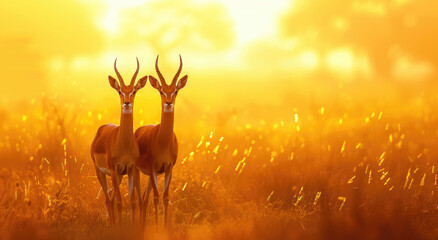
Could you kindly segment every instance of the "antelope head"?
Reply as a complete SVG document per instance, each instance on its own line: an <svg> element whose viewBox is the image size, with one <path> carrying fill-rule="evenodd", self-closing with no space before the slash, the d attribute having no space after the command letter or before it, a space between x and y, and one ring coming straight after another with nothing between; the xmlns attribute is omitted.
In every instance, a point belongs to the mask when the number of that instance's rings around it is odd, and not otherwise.
<svg viewBox="0 0 438 240"><path fill-rule="evenodd" d="M153 76L149 76L149 80L151 84L151 86L158 90L161 96L161 100L162 108L164 112L173 112L175 103L175 100L177 96L178 91L186 85L188 77L187 75L184 76L177 82L182 69L182 60L180 55L180 64L179 68L172 81L170 85L167 84L164 78L159 69L158 64L158 57L157 55L155 66L156 71L160 80L161 84Z"/></svg>
<svg viewBox="0 0 438 240"><path fill-rule="evenodd" d="M134 85L139 69L139 62L137 58L137 68L133 76L129 85L125 85L124 81L122 77L118 71L116 66L117 58L116 58L114 63L114 67L119 83L113 76L108 76L109 82L112 88L113 88L118 92L120 99L123 114L131 114L133 109L134 101L135 96L138 90L142 88L146 85L148 76L142 78Z"/></svg>

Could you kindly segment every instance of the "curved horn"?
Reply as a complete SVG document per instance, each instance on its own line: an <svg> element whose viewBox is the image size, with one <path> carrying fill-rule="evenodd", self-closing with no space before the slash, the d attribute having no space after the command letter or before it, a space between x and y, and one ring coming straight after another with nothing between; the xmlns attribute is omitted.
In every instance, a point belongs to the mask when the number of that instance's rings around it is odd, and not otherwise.
<svg viewBox="0 0 438 240"><path fill-rule="evenodd" d="M161 73L158 67L158 61L159 55L157 55L155 67L157 73L159 78L162 85L167 85L164 79L164 78Z"/></svg>
<svg viewBox="0 0 438 240"><path fill-rule="evenodd" d="M118 71L116 65L117 59L116 57L114 64L114 68L118 79L121 84L121 85L125 86L124 82L122 77Z"/></svg>
<svg viewBox="0 0 438 240"><path fill-rule="evenodd" d="M139 62L137 57L136 56L137 63L137 67L136 71L133 76L131 80L130 85L134 85L132 84L134 83L138 73L139 69Z"/></svg>
<svg viewBox="0 0 438 240"><path fill-rule="evenodd" d="M182 68L182 60L181 55L179 55L180 61L180 66L172 81L171 85L175 85L178 78L181 72Z"/></svg>

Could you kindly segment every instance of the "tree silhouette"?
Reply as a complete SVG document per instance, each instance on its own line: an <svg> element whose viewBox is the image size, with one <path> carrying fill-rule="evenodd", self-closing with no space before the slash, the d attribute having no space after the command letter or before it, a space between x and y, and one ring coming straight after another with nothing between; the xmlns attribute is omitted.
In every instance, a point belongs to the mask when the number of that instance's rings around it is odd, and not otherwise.
<svg viewBox="0 0 438 240"><path fill-rule="evenodd" d="M124 44L135 45L141 44L148 45L153 49L163 55L178 49L204 51L218 51L226 49L232 45L234 40L233 25L224 7L217 3L204 3L189 1L163 0L165 1L156 1L147 3L134 9L128 9L121 16L120 22L121 36Z"/></svg>
<svg viewBox="0 0 438 240"><path fill-rule="evenodd" d="M79 55L101 52L103 37L101 31L93 24L89 24L94 20L91 10L84 4L74 0L59 1L55 0L40 1L34 0L27 1L10 1L0 4L0 21L2 25L0 33L0 70L4 79L0 95L13 98L25 96L40 96L42 91L47 91L47 73L46 69L49 61L55 58L71 59Z"/></svg>
<svg viewBox="0 0 438 240"><path fill-rule="evenodd" d="M379 1L371 0L334 0L330 1L322 0L298 0L288 13L282 18L283 34L287 37L299 37L304 45L312 47L324 54L330 49L347 46L356 50L365 51L377 73L387 76L393 63L402 53L416 60L427 61L437 67L438 63L438 50L436 46L438 38L438 16L436 12L438 1L423 1L413 0L404 2L388 0Z"/></svg>

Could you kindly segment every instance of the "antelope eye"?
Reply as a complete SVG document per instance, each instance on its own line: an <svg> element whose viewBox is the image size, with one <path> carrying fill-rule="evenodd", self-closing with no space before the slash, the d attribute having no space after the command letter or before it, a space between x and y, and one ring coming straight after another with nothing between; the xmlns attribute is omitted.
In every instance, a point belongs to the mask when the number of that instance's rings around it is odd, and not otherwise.
<svg viewBox="0 0 438 240"><path fill-rule="evenodd" d="M136 92L136 90L135 90L131 93L135 94Z"/></svg>
<svg viewBox="0 0 438 240"><path fill-rule="evenodd" d="M162 96L164 94L161 90L160 93Z"/></svg>
<svg viewBox="0 0 438 240"><path fill-rule="evenodd" d="M120 95L122 93L119 89L118 94Z"/></svg>

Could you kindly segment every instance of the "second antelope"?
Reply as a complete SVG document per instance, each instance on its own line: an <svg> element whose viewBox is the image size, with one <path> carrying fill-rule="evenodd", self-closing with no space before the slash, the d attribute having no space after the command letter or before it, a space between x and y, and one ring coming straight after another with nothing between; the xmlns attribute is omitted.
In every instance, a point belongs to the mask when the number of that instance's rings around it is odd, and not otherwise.
<svg viewBox="0 0 438 240"><path fill-rule="evenodd" d="M121 113L120 126L113 124L107 124L100 127L97 132L91 146L91 154L95 167L96 173L105 195L107 209L111 224L115 225L114 205L114 201L117 200L117 204L119 217L119 222L121 222L122 199L119 187L122 179L123 175L128 174L129 186L129 194L131 203L132 217L132 222L134 222L134 214L136 205L134 195L134 188L137 192L141 215L141 200L139 173L134 164L139 155L139 149L134 137L133 128L133 112L134 98L137 91L145 86L147 81L147 76L140 79L134 87L134 85L139 69L139 63L137 58L137 69L131 80L130 84L126 86L116 67L117 58L114 63L114 68L120 84L112 76L108 76L111 87L117 91L120 98L121 108ZM106 175L110 176L112 181L113 191L112 197L108 192Z"/></svg>
<svg viewBox="0 0 438 240"><path fill-rule="evenodd" d="M149 195L152 188L154 192L155 218L158 225L158 208L159 196L157 182L157 175L165 173L163 200L164 208L164 223L167 224L168 207L169 199L169 189L172 173L172 169L176 161L178 152L178 145L176 137L173 130L174 124L174 106L178 91L186 85L188 77L187 74L176 83L181 72L182 68L182 60L180 55L180 66L170 85L167 84L158 67L158 55L155 66L161 85L153 76L149 76L149 80L152 86L159 91L161 98L161 123L157 125L148 125L138 128L135 133L135 136L139 146L140 153L140 157L136 163L137 168L146 175L149 175L149 182L143 198L143 202L142 223L144 224L146 217L146 213Z"/></svg>

